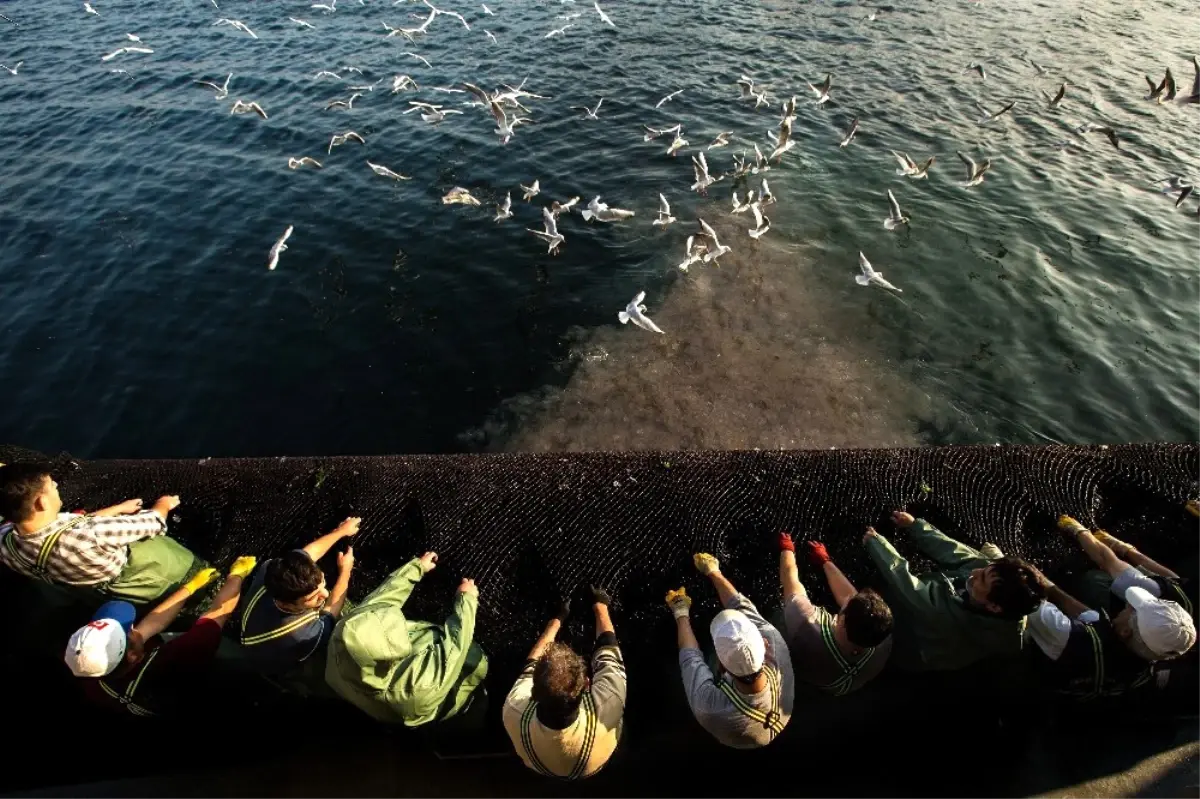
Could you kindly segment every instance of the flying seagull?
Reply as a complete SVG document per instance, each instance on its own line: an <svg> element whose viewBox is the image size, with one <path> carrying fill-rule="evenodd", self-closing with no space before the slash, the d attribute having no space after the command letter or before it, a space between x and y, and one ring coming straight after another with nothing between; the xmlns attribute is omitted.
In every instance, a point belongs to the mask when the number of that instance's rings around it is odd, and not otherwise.
<svg viewBox="0 0 1200 799"><path fill-rule="evenodd" d="M600 7L597 0L594 0L594 7L602 22L614 28L616 27L611 19Z"/></svg>
<svg viewBox="0 0 1200 799"><path fill-rule="evenodd" d="M101 60L105 62L109 61L121 55L125 54L138 53L149 54L154 52L152 49L144 47L123 47L103 56ZM13 74L16 74L14 70Z"/></svg>
<svg viewBox="0 0 1200 799"><path fill-rule="evenodd" d="M514 122L509 120L507 114L496 98L473 84L464 82L462 86L479 100L491 113L496 123L494 133L500 137L502 144L506 144L512 138Z"/></svg>
<svg viewBox="0 0 1200 799"><path fill-rule="evenodd" d="M480 201L472 196L467 189L460 187L455 187L442 197L442 204L459 204L475 206L481 205Z"/></svg>
<svg viewBox="0 0 1200 799"><path fill-rule="evenodd" d="M681 131L681 125L677 124L667 128L658 129L643 125L645 132L643 141L647 142L658 138L669 133L679 134Z"/></svg>
<svg viewBox="0 0 1200 799"><path fill-rule="evenodd" d="M356 141L361 144L365 145L365 140L359 133L352 131L347 131L346 133L333 135L327 150L327 154L331 153L333 147L340 146L349 141Z"/></svg>
<svg viewBox="0 0 1200 799"><path fill-rule="evenodd" d="M687 272L691 264L703 262L703 258L707 250L707 245L703 242L695 244L695 236L689 236L686 243L685 250L686 256L684 261L677 265L677 269Z"/></svg>
<svg viewBox="0 0 1200 799"><path fill-rule="evenodd" d="M651 332L663 334L663 332L650 318L645 315L646 307L643 303L646 293L642 291L637 294L624 310L618 313L618 319L623 325L632 321L636 326Z"/></svg>
<svg viewBox="0 0 1200 799"><path fill-rule="evenodd" d="M543 207L542 211L544 227L544 230L540 231L532 229L526 229L530 232L547 242L548 246L547 254L553 255L558 253L559 246L565 241L565 237L557 230L557 220L555 214L547 207Z"/></svg>
<svg viewBox="0 0 1200 799"><path fill-rule="evenodd" d="M985 124L993 121L1013 109L1018 101L1012 101L999 110L993 113L989 113L987 109L977 102L976 105L985 115L979 119L979 124Z"/></svg>
<svg viewBox="0 0 1200 799"><path fill-rule="evenodd" d="M855 279L858 284L864 286L868 286L872 284L901 293L903 291L886 280L881 273L875 270L862 252L859 255L861 274L856 276Z"/></svg>
<svg viewBox="0 0 1200 799"><path fill-rule="evenodd" d="M968 187L977 185L983 181L985 173L990 169L991 165L990 159L985 159L982 164L978 164L971 158L960 151L957 154L967 167L967 180L961 185Z"/></svg>
<svg viewBox="0 0 1200 799"><path fill-rule="evenodd" d="M1052 98L1048 93L1043 90L1041 92L1042 96L1046 99L1049 109L1057 109L1061 104L1064 98L1067 83L1063 82L1060 87L1056 95Z"/></svg>
<svg viewBox="0 0 1200 799"><path fill-rule="evenodd" d="M1195 72L1193 84L1191 92L1184 100L1185 103L1200 103L1200 61L1193 55L1192 60Z"/></svg>
<svg viewBox="0 0 1200 799"><path fill-rule="evenodd" d="M249 35L254 39L258 39L257 35L246 25L241 21L224 18L221 18L212 24L215 26L222 25L228 25Z"/></svg>
<svg viewBox="0 0 1200 799"><path fill-rule="evenodd" d="M769 160L779 161L784 153L785 153L793 147L795 143L791 138L792 130L792 117L785 116L780 123L776 147L769 156Z"/></svg>
<svg viewBox="0 0 1200 799"><path fill-rule="evenodd" d="M703 259L705 263L710 263L722 256L731 252L731 248L726 245L721 245L715 232L708 223L701 218L697 219L702 229L702 235L708 239L708 250Z"/></svg>
<svg viewBox="0 0 1200 799"><path fill-rule="evenodd" d="M687 140L683 138L680 131L677 131L671 143L666 151L667 155L674 157L678 151L689 144Z"/></svg>
<svg viewBox="0 0 1200 799"><path fill-rule="evenodd" d="M816 87L810 83L807 84L816 96L815 104L820 105L826 103L830 98L830 92L832 80L832 75L827 73L824 81Z"/></svg>
<svg viewBox="0 0 1200 799"><path fill-rule="evenodd" d="M406 115L415 111L421 111L421 119L430 124L436 124L442 122L448 114L462 114L463 112L451 109L446 111L442 105L436 105L419 101L409 101L410 108L401 113Z"/></svg>
<svg viewBox="0 0 1200 799"><path fill-rule="evenodd" d="M532 198L540 193L540 184L539 180L535 179L531 186L526 186L522 184L518 184L523 193L523 200L528 202L532 200Z"/></svg>
<svg viewBox="0 0 1200 799"><path fill-rule="evenodd" d="M589 204L586 210L581 211L581 215L585 221L594 220L609 223L620 221L633 217L635 212L623 209L610 208L607 204L600 202L600 197L596 196Z"/></svg>
<svg viewBox="0 0 1200 799"><path fill-rule="evenodd" d="M267 112L256 102L245 102L238 99L231 108L230 115L255 112L264 120L268 119Z"/></svg>
<svg viewBox="0 0 1200 799"><path fill-rule="evenodd" d="M844 148L848 146L854 138L859 129L859 121L856 117L852 122L845 136L839 143L839 147Z"/></svg>
<svg viewBox="0 0 1200 799"><path fill-rule="evenodd" d="M1104 126L1093 123L1085 123L1076 129L1076 133L1082 135L1093 132L1100 132L1104 134L1115 148L1120 149L1119 138L1115 130L1108 126Z"/></svg>
<svg viewBox="0 0 1200 799"><path fill-rule="evenodd" d="M774 204L776 200L769 187L764 176L761 180L759 196L762 205Z"/></svg>
<svg viewBox="0 0 1200 799"><path fill-rule="evenodd" d="M91 4L85 0L83 4L84 9L86 13L94 15L99 15L99 12L95 10Z"/></svg>
<svg viewBox="0 0 1200 799"><path fill-rule="evenodd" d="M656 109L659 108L666 103L672 100L683 92L685 90L680 89L665 96L658 101L655 106Z"/></svg>
<svg viewBox="0 0 1200 799"><path fill-rule="evenodd" d="M598 112L603 100L602 96L597 103L594 109L590 109L586 107L571 107L570 110L574 110L583 111L584 113L583 119L590 120L598 120Z"/></svg>
<svg viewBox="0 0 1200 799"><path fill-rule="evenodd" d="M552 30L546 34L545 34L544 38L551 38L555 36L559 36L564 35L569 28L574 27L573 23L564 26L560 28Z"/></svg>
<svg viewBox="0 0 1200 799"><path fill-rule="evenodd" d="M294 225L289 225L282 235L271 248L269 253L268 270L275 270L278 264L281 253L289 248L286 243L292 234L294 229Z"/></svg>
<svg viewBox="0 0 1200 799"><path fill-rule="evenodd" d="M416 82L408 75L397 75L393 77L392 92L394 94L407 88L416 90L419 88Z"/></svg>
<svg viewBox="0 0 1200 799"><path fill-rule="evenodd" d="M751 203L750 209L754 216L755 220L755 228L748 231L751 238L758 239L762 237L770 228L770 220L762 212L761 203Z"/></svg>
<svg viewBox="0 0 1200 799"><path fill-rule="evenodd" d="M8 72L12 75L16 76L20 67L23 63L23 61L18 61L13 67L9 67L0 63L0 68L1 68Z"/></svg>
<svg viewBox="0 0 1200 799"><path fill-rule="evenodd" d="M375 174L396 180L411 180L409 176L404 176L389 169L381 165L375 164L367 160L366 163Z"/></svg>
<svg viewBox="0 0 1200 799"><path fill-rule="evenodd" d="M977 71L981 78L986 80L987 77L985 69L983 65L976 62L971 62L962 72L964 73L972 70Z"/></svg>
<svg viewBox="0 0 1200 799"><path fill-rule="evenodd" d="M487 15L494 15L494 12L493 12L488 8L486 4L482 4L482 9L484 14Z"/></svg>
<svg viewBox="0 0 1200 799"><path fill-rule="evenodd" d="M727 146L729 143L729 138L732 134L732 132L721 132L716 137L712 143L708 145L707 149L710 150L716 148Z"/></svg>
<svg viewBox="0 0 1200 799"><path fill-rule="evenodd" d="M888 230L893 230L901 225L905 225L909 223L909 218L903 215L898 203L890 189L887 193L889 202L889 216L884 222L884 227Z"/></svg>
<svg viewBox="0 0 1200 799"><path fill-rule="evenodd" d="M306 156L298 159L293 157L288 157L288 168L295 170L302 166L312 166L318 168L322 168L322 164L314 159Z"/></svg>
<svg viewBox="0 0 1200 799"><path fill-rule="evenodd" d="M936 156L930 156L923 165L919 165L910 158L907 153L898 153L895 151L890 151L900 164L900 169L896 170L896 174L916 179L922 179L927 178L927 174L929 169L935 161Z"/></svg>
<svg viewBox="0 0 1200 799"><path fill-rule="evenodd" d="M401 53L402 54L413 58L420 61L427 67L431 67L429 60L424 57L414 53L408 52Z"/></svg>
<svg viewBox="0 0 1200 799"><path fill-rule="evenodd" d="M497 213L494 219L495 222L499 222L512 217L512 213L511 209L512 203L511 192L506 194L504 204L497 206Z"/></svg>
<svg viewBox="0 0 1200 799"><path fill-rule="evenodd" d="M662 193L659 194L660 204L658 214L658 218L653 221L651 225L658 226L666 226L678 220L671 214L671 209L668 201Z"/></svg>
<svg viewBox="0 0 1200 799"><path fill-rule="evenodd" d="M489 31L485 29L483 32L490 39L493 44L499 44L494 34Z"/></svg>
<svg viewBox="0 0 1200 799"><path fill-rule="evenodd" d="M298 25L305 28L311 29L315 29L315 26L305 20L293 17L289 17L289 20Z"/></svg>
<svg viewBox="0 0 1200 799"><path fill-rule="evenodd" d="M703 195L707 193L707 188L719 180L711 176L705 155L702 150L692 157L695 181L690 188L695 191Z"/></svg>
<svg viewBox="0 0 1200 799"><path fill-rule="evenodd" d="M342 100L340 99L331 101L325 106L325 110L331 110L335 108L344 108L348 110L352 109L354 100L363 96L362 92L353 92L347 100Z"/></svg>

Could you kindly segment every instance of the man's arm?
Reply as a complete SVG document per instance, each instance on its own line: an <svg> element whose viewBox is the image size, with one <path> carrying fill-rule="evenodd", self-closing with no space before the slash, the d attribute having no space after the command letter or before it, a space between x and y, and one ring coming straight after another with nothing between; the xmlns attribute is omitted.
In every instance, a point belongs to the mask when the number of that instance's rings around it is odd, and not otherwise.
<svg viewBox="0 0 1200 799"><path fill-rule="evenodd" d="M105 517L132 514L140 512L143 504L141 499L130 499L116 505L110 506L90 513L92 517Z"/></svg>
<svg viewBox="0 0 1200 799"><path fill-rule="evenodd" d="M943 567L950 568L958 568L974 562L985 563L989 560L976 549L950 538L925 520L916 518L903 511L894 511L891 517L898 527L906 528L911 539L920 551Z"/></svg>
<svg viewBox="0 0 1200 799"><path fill-rule="evenodd" d="M190 597L214 579L217 573L216 569L206 568L201 570L186 583L161 602L131 629L137 632L145 642L164 631L177 617Z"/></svg>
<svg viewBox="0 0 1200 799"><path fill-rule="evenodd" d="M591 589L593 596L593 607L595 619L595 636L598 644L606 634L615 641L615 631L610 616L608 607L612 600L610 596L605 589L594 586Z"/></svg>
<svg viewBox="0 0 1200 799"><path fill-rule="evenodd" d="M539 660L550 643L554 641L561 626L561 621L556 617L549 620L542 634L535 642L527 656L527 661L535 661Z"/></svg>
<svg viewBox="0 0 1200 799"><path fill-rule="evenodd" d="M1045 579L1044 584L1047 600L1057 607L1070 619L1078 619L1089 611L1095 614L1095 612L1050 581Z"/></svg>
<svg viewBox="0 0 1200 799"><path fill-rule="evenodd" d="M1122 560L1149 573L1171 579L1180 580L1179 575L1172 570L1160 564L1131 545L1114 537L1102 530L1098 530L1091 534L1097 542L1110 548L1118 559Z"/></svg>
<svg viewBox="0 0 1200 799"><path fill-rule="evenodd" d="M780 556L779 561L779 574L784 600L786 602L795 596L805 593L803 586L799 578L794 549L794 544L790 535L782 531L779 535Z"/></svg>
<svg viewBox="0 0 1200 799"><path fill-rule="evenodd" d="M345 551L338 554L339 573L323 612L335 617L339 616L345 601L354 563L353 547L348 547Z"/></svg>
<svg viewBox="0 0 1200 799"><path fill-rule="evenodd" d="M160 515L151 511L142 511L133 514L90 516L86 522L87 528L94 538L98 546L108 548L124 547L141 540L157 536L166 533L166 523Z"/></svg>
<svg viewBox="0 0 1200 799"><path fill-rule="evenodd" d="M810 561L815 565L822 569L839 609L845 606L853 596L857 595L857 590L833 562L827 552L825 545L820 542L810 541L806 544Z"/></svg>
<svg viewBox="0 0 1200 799"><path fill-rule="evenodd" d="M436 657L440 662L437 668L430 670L424 668L416 670L420 673L430 673L441 676L449 683L457 680L463 667L473 639L478 603L477 589L473 580L463 578L456 594L452 611L443 626L444 633L438 645L425 652L427 657ZM441 689L450 688L446 683Z"/></svg>
<svg viewBox="0 0 1200 799"><path fill-rule="evenodd" d="M216 623L219 627L223 627L236 609L245 577L252 572L256 564L256 559L252 556L242 556L237 559L230 569L227 579L214 598L209 610L200 617Z"/></svg>
<svg viewBox="0 0 1200 799"><path fill-rule="evenodd" d="M349 517L340 524L335 530L313 541L302 549L311 557L314 562L323 558L334 545L343 538L354 535L358 532L361 521L361 517Z"/></svg>
<svg viewBox="0 0 1200 799"><path fill-rule="evenodd" d="M362 606L373 604L398 604L402 609L413 589L423 576L435 568L438 556L433 552L427 552L419 558L415 558L394 572L378 587L363 600Z"/></svg>
<svg viewBox="0 0 1200 799"><path fill-rule="evenodd" d="M930 585L912 574L909 564L892 546L885 538L869 527L863 539L869 555L879 570L884 580L893 591L896 598L914 610L923 611L935 606Z"/></svg>

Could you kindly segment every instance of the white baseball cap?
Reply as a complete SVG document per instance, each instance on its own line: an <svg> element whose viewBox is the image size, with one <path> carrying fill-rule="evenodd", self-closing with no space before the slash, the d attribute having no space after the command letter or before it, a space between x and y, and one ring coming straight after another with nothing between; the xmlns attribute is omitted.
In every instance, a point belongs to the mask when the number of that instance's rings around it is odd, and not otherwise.
<svg viewBox="0 0 1200 799"><path fill-rule="evenodd" d="M125 619L123 612L116 612L109 616L98 616L70 637L64 655L64 660L76 677L99 677L109 674L123 661L127 643L127 629L133 618ZM112 606L125 603L107 603L102 611Z"/></svg>
<svg viewBox="0 0 1200 799"><path fill-rule="evenodd" d="M1194 623L1189 614L1176 602L1158 598L1143 588L1135 586L1125 589L1125 599L1134 610L1138 635L1150 651L1164 658L1174 657L1183 654L1196 642L1197 635Z"/></svg>
<svg viewBox="0 0 1200 799"><path fill-rule="evenodd" d="M765 653L765 641L757 628L743 612L736 610L724 610L715 616L710 626L710 630L718 659L725 669L735 676L746 677L754 674L763 668Z"/></svg>

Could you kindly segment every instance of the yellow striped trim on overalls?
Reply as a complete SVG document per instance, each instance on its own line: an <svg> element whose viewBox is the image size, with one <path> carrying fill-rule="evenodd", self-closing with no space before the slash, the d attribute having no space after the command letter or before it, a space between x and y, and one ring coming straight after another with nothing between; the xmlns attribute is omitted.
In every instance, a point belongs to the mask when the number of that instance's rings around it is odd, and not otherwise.
<svg viewBox="0 0 1200 799"><path fill-rule="evenodd" d="M833 682L820 688L839 696L847 694L850 690L857 675L868 664L875 652L874 647L865 650L860 659L855 663L851 663L847 657L838 648L828 612L824 612L819 626L822 639L829 653L843 671L843 675Z"/></svg>
<svg viewBox="0 0 1200 799"><path fill-rule="evenodd" d="M137 675L128 685L123 694L119 693L105 682L103 678L98 680L98 684L105 693L120 703L134 715L148 717L156 715L153 711L133 702L134 695L145 673L161 649L159 646L150 654L139 668Z"/></svg>
<svg viewBox="0 0 1200 799"><path fill-rule="evenodd" d="M296 618L273 630L250 636L246 636L246 627L257 604L265 594L267 587L263 586L254 594L242 616L240 641L242 645L256 645L280 638L306 626L319 617L319 610L310 610L301 614Z"/></svg>
<svg viewBox="0 0 1200 799"><path fill-rule="evenodd" d="M579 712L584 715L585 722L584 741L575 765L570 773L564 777L553 773L543 764L534 747L531 731L532 724L536 716L537 703L531 699L521 718L520 727L522 745L535 771L545 776L574 780L584 776L591 756L596 736L597 721L594 702L590 691L585 691L581 698Z"/></svg>
<svg viewBox="0 0 1200 799"><path fill-rule="evenodd" d="M45 538L34 561L30 562L17 546L13 537L17 535L15 526L5 537L4 542L11 556L21 562L26 563L35 576L47 582L51 582L48 576L47 565L55 547L63 534L71 529L80 525L90 517L81 515L76 518L70 520Z"/></svg>
<svg viewBox="0 0 1200 799"><path fill-rule="evenodd" d="M718 687L730 700L739 711L751 719L761 724L770 732L770 740L781 733L784 727L780 711L780 676L774 668L768 667L763 670L767 678L771 699L771 709L766 711L759 710L748 703L736 690L723 679L717 679L716 683Z"/></svg>

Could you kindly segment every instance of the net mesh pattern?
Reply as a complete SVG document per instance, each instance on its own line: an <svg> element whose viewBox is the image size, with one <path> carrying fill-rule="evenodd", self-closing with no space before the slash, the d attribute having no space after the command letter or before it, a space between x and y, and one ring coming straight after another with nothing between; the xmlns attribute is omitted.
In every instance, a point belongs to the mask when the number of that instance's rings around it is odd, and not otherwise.
<svg viewBox="0 0 1200 799"><path fill-rule="evenodd" d="M856 585L872 585L875 573L860 541L866 526L873 525L919 568L929 565L887 521L889 511L902 507L939 525L947 534L978 547L988 540L1052 573L1080 557L1053 527L1060 512L1108 530L1170 565L1196 560L1197 526L1181 507L1197 493L1200 448L1190 443L1099 447L963 447L896 450L588 453L582 454L347 457L76 462L65 454L52 459L67 507L95 508L129 498L178 493L184 501L172 518L171 534L214 563L227 566L240 553L267 557L305 544L352 514L364 517L361 531L353 541L357 563L350 594L360 600L391 571L427 549L439 552L440 565L415 592L405 612L435 621L444 617L459 577L475 577L481 593L477 637L495 660L519 661L563 596L579 597L589 584L603 584L614 596L613 613L623 643L634 650L670 618L661 604L666 589L684 584L697 599L696 613L715 612L716 599L691 568L692 552L712 551L733 583L765 611L779 602L777 532L826 541L830 554ZM830 601L819 573L803 565L800 574L815 599ZM42 459L37 453L0 446L0 462ZM585 612L572 629L584 635Z"/></svg>

